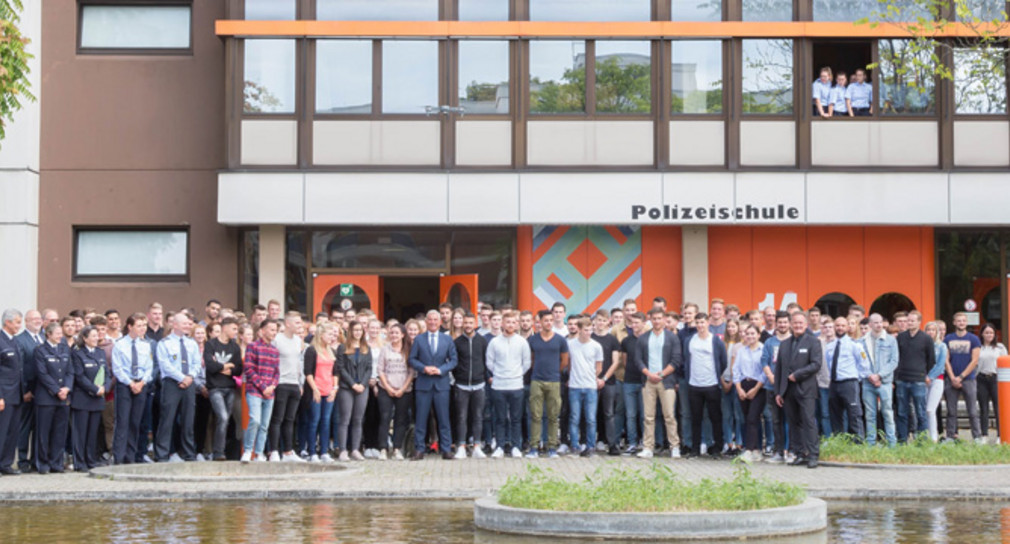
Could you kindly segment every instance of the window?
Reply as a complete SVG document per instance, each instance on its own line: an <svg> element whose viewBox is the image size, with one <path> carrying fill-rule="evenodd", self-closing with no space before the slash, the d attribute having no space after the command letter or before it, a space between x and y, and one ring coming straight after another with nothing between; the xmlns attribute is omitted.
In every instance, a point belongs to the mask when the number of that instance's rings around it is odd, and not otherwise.
<svg viewBox="0 0 1010 544"><path fill-rule="evenodd" d="M530 52L530 113L584 113L586 104L585 94L586 84L586 49L584 41L561 41L535 40L529 42Z"/></svg>
<svg viewBox="0 0 1010 544"><path fill-rule="evenodd" d="M386 20L409 21L433 21L439 19L438 0L317 0L316 20Z"/></svg>
<svg viewBox="0 0 1010 544"><path fill-rule="evenodd" d="M722 71L722 42L714 40L680 40L672 42L671 69L672 83L671 114L695 114L718 113L723 112Z"/></svg>
<svg viewBox="0 0 1010 544"><path fill-rule="evenodd" d="M426 106L439 106L439 60L438 41L409 41L387 40L382 43L382 113L419 114L426 114Z"/></svg>
<svg viewBox="0 0 1010 544"><path fill-rule="evenodd" d="M244 113L293 113L295 109L295 40L274 40L257 39L244 41L244 100L243 109Z"/></svg>
<svg viewBox="0 0 1010 544"><path fill-rule="evenodd" d="M673 21L704 21L709 22L722 20L722 0L671 0L671 17Z"/></svg>
<svg viewBox="0 0 1010 544"><path fill-rule="evenodd" d="M792 0L742 0L742 21L791 21L793 18L793 4Z"/></svg>
<svg viewBox="0 0 1010 544"><path fill-rule="evenodd" d="M246 20L292 20L296 19L296 0L245 0L245 11L244 15Z"/></svg>
<svg viewBox="0 0 1010 544"><path fill-rule="evenodd" d="M177 50L188 49L191 45L191 7L179 5L158 6L154 5L83 5L81 9L80 34L79 39L81 49L122 49Z"/></svg>
<svg viewBox="0 0 1010 544"><path fill-rule="evenodd" d="M457 93L459 105L463 107L466 114L509 114L509 43L505 41L483 41L458 41L458 50L459 68Z"/></svg>
<svg viewBox="0 0 1010 544"><path fill-rule="evenodd" d="M649 21L651 17L651 0L529 0L530 20L535 21L603 21L607 22L622 21Z"/></svg>
<svg viewBox="0 0 1010 544"><path fill-rule="evenodd" d="M954 69L955 112L959 114L1005 114L1007 109L1006 67L1007 52L1004 48L980 46L976 49L953 49Z"/></svg>
<svg viewBox="0 0 1010 544"><path fill-rule="evenodd" d="M595 42L595 83L596 111L600 113L649 113L651 108L651 44L647 41L607 41L601 40Z"/></svg>
<svg viewBox="0 0 1010 544"><path fill-rule="evenodd" d="M790 39L744 39L742 43L742 112L748 114L790 114L793 110L793 45Z"/></svg>
<svg viewBox="0 0 1010 544"><path fill-rule="evenodd" d="M853 22L869 16L876 11L886 9L875 0L813 0L813 20L820 21Z"/></svg>
<svg viewBox="0 0 1010 544"><path fill-rule="evenodd" d="M984 22L997 21L1006 21L1006 2L999 0L965 0L963 4L955 4L958 8L963 7L969 11L968 17L959 17L962 21L971 22L975 20Z"/></svg>
<svg viewBox="0 0 1010 544"><path fill-rule="evenodd" d="M935 83L932 74L932 53L928 50L916 46L912 40L887 39L878 41L879 60L881 112L886 115L926 115L935 113Z"/></svg>
<svg viewBox="0 0 1010 544"><path fill-rule="evenodd" d="M505 21L509 20L509 0L458 0L458 19L462 21Z"/></svg>
<svg viewBox="0 0 1010 544"><path fill-rule="evenodd" d="M153 229L121 230L80 229L75 231L75 254L74 278L128 278L184 279L188 274L188 230Z"/></svg>
<svg viewBox="0 0 1010 544"><path fill-rule="evenodd" d="M372 69L373 42L369 40L317 40L316 45L316 112L336 114L372 114Z"/></svg>

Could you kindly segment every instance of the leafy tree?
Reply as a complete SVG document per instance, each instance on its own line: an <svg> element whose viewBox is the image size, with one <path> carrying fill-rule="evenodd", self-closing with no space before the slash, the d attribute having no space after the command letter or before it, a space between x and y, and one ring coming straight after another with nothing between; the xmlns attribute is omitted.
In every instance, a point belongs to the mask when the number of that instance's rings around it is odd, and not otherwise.
<svg viewBox="0 0 1010 544"><path fill-rule="evenodd" d="M24 101L36 101L35 97L31 92L28 77L30 71L28 63L34 56L26 51L26 45L31 41L22 35L18 26L19 20L18 12L23 9L22 0L0 0L0 141L5 137L6 123L13 120L13 115L22 108Z"/></svg>
<svg viewBox="0 0 1010 544"><path fill-rule="evenodd" d="M247 113L256 113L271 112L281 105L281 101L264 86L256 82L248 80L244 82L244 98L243 111Z"/></svg>
<svg viewBox="0 0 1010 544"><path fill-rule="evenodd" d="M651 102L650 65L642 63L629 63L624 66L620 65L618 56L611 56L607 58L598 58L596 66L596 106L598 112L609 113L649 113Z"/></svg>

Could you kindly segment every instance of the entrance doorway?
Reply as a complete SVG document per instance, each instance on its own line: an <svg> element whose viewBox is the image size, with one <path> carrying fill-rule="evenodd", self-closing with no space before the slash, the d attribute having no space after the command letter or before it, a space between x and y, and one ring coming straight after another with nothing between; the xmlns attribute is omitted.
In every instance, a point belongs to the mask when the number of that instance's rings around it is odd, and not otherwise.
<svg viewBox="0 0 1010 544"><path fill-rule="evenodd" d="M422 314L444 302L448 302L475 314L478 295L479 278L477 274L444 275L440 274L414 275L403 275L390 271L386 274L357 274L313 273L312 290L313 314L320 312L330 313L335 309L346 309L350 307L358 310L369 308L383 321L394 318L402 322Z"/></svg>
<svg viewBox="0 0 1010 544"><path fill-rule="evenodd" d="M420 316L423 320L424 313L428 310L437 307L439 303L439 277L426 276L428 277L382 277L384 309L384 319L395 318L401 322Z"/></svg>

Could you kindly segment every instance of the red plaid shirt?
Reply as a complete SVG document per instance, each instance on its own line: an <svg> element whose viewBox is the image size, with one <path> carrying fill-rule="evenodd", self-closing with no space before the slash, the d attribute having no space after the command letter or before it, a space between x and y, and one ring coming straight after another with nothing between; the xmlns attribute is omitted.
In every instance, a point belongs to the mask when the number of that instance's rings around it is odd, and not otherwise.
<svg viewBox="0 0 1010 544"><path fill-rule="evenodd" d="M277 386L279 381L279 352L277 348L260 340L257 340L247 347L243 367L243 374L246 386L246 392L260 398L273 399L273 394L267 396L262 391L271 386Z"/></svg>

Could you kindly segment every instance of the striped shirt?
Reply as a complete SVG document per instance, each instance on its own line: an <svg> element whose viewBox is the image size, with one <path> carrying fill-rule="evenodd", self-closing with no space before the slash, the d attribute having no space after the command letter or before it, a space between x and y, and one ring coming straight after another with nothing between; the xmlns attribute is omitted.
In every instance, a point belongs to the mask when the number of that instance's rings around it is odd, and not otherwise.
<svg viewBox="0 0 1010 544"><path fill-rule="evenodd" d="M273 398L273 395L267 396L262 391L271 386L277 386L279 382L279 361L280 355L277 348L260 340L257 340L246 348L246 353L243 368L243 374L246 385L246 392L256 397L268 399Z"/></svg>

